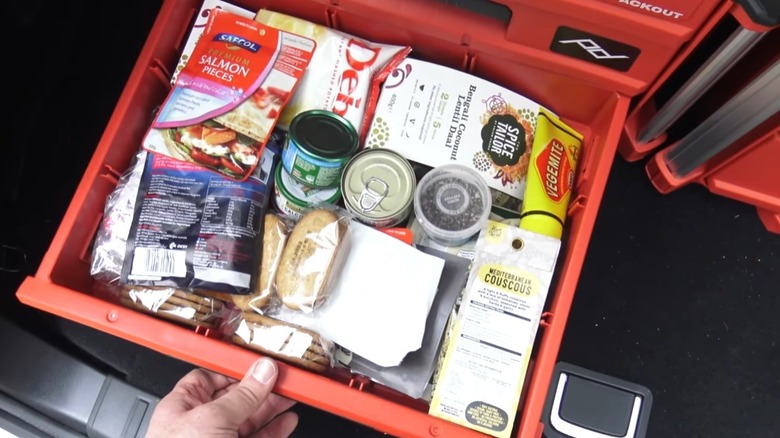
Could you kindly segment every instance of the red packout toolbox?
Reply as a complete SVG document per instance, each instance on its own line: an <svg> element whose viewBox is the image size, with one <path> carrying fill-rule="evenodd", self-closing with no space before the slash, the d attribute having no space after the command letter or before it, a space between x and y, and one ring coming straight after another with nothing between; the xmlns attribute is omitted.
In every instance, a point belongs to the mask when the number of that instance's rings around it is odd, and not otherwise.
<svg viewBox="0 0 780 438"><path fill-rule="evenodd" d="M629 1L500 0L513 13L507 23L431 0L400 0L384 2L369 0L235 0L236 5L252 10L268 8L315 22L377 42L411 45L412 56L463 70L516 91L549 108L584 135L583 152L563 237L563 246L523 392L515 432L518 437L539 437L542 433L541 413L583 262L631 97L647 88L664 65L705 20L716 1L687 4L682 20L641 6L641 2ZM200 4L199 0L165 0L121 96L59 228L35 275L25 279L16 294L24 303L177 358L234 377L240 377L259 354L103 300L94 295L89 266L92 239L100 223L106 198L138 149L156 107L162 103L170 90L169 80ZM482 436L475 432L427 414L427 404L400 395L361 376L332 377L281 364L277 393L396 436Z"/></svg>
<svg viewBox="0 0 780 438"><path fill-rule="evenodd" d="M698 183L714 193L756 206L759 217L769 231L780 233L780 183L775 172L780 162L780 112L777 108L780 97L780 83L777 78L780 45L779 6L771 2L735 0L724 2L709 18L645 93L636 100L628 115L619 146L619 152L627 161L637 161L655 153L646 163L646 171L653 185L662 193L668 193L690 183ZM700 156L709 159L696 161L696 141L709 143L698 148ZM751 122L755 125L739 136L732 134ZM730 137L734 139L721 147L717 144ZM681 167L680 160L689 163ZM757 119L759 110L764 113Z"/></svg>
<svg viewBox="0 0 780 438"><path fill-rule="evenodd" d="M673 151L675 144L660 152L646 163L646 171L653 185L662 193L669 193L689 183L697 183L703 185L712 193L726 197L755 206L759 218L768 231L780 234L780 179L777 174L777 170L780 165L780 113L776 113L774 117L730 145L726 151L684 176L677 175L669 166L668 157Z"/></svg>

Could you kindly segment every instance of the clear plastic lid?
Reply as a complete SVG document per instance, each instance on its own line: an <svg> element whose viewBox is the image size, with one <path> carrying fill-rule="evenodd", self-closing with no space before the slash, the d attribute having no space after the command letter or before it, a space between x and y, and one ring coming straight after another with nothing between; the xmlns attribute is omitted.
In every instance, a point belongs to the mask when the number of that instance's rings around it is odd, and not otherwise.
<svg viewBox="0 0 780 438"><path fill-rule="evenodd" d="M448 164L437 167L430 171L420 180L415 193L414 208L415 214L423 229L432 239L445 245L460 245L476 234L486 225L491 207L491 195L487 184L479 173L465 165L457 164Z"/></svg>

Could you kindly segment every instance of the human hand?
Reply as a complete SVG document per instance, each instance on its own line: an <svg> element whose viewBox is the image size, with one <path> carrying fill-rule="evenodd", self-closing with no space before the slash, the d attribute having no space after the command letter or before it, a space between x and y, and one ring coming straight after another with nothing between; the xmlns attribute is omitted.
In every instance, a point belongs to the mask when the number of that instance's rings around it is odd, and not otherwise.
<svg viewBox="0 0 780 438"><path fill-rule="evenodd" d="M171 392L160 400L153 413L147 433L147 438L194 437L233 437L286 438L294 431L298 421L297 413L287 412L296 402L271 392L278 376L278 369L274 361L265 357L255 362L241 381L236 380L204 369L196 369L184 376L176 385Z"/></svg>

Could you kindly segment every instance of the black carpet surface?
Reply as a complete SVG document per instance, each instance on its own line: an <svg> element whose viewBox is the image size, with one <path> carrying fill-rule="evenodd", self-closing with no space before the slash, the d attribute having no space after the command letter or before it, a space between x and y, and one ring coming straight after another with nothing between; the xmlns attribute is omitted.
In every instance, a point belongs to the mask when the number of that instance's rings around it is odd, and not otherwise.
<svg viewBox="0 0 780 438"><path fill-rule="evenodd" d="M649 437L771 437L780 435L780 260L780 236L765 231L751 206L711 194L700 185L689 186L668 195L661 195L649 184L641 163L628 163L617 157L606 189L558 359L647 386L655 398L648 433ZM159 8L157 1L127 2L118 10L113 2L48 2L31 0L16 4L8 18L16 38L9 40L13 62L5 62L6 70L14 73L9 85L11 119L3 142L2 245L17 248L27 255L20 273L0 272L0 313L74 354L93 353L111 362L130 382L162 396L192 366L21 305L14 294L25 275L31 275L45 252L107 122ZM375 437L378 432L305 406L297 407L302 422L294 437L320 436L325 429L338 436Z"/></svg>

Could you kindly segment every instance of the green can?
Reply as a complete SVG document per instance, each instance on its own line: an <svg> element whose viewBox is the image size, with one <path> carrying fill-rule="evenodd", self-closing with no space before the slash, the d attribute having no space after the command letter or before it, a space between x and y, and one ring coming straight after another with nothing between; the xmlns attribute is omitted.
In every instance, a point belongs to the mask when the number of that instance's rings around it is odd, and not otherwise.
<svg viewBox="0 0 780 438"><path fill-rule="evenodd" d="M345 206L360 222L379 228L394 227L408 218L412 209L416 185L416 177L410 162L399 154L388 149L365 149L354 156L349 162L342 175L341 190Z"/></svg>
<svg viewBox="0 0 780 438"><path fill-rule="evenodd" d="M281 164L276 166L274 182L274 203L278 211L282 214L292 218L296 221L302 217L306 210L317 204L327 203L328 204L336 204L341 197L340 188L320 189L306 186L294 180Z"/></svg>
<svg viewBox="0 0 780 438"><path fill-rule="evenodd" d="M322 189L335 187L339 186L340 178L346 164L358 149L358 136L352 124L344 118L332 112L321 110L308 110L300 113L292 120L282 154L281 161L285 169L292 178L299 182L308 186Z"/></svg>

